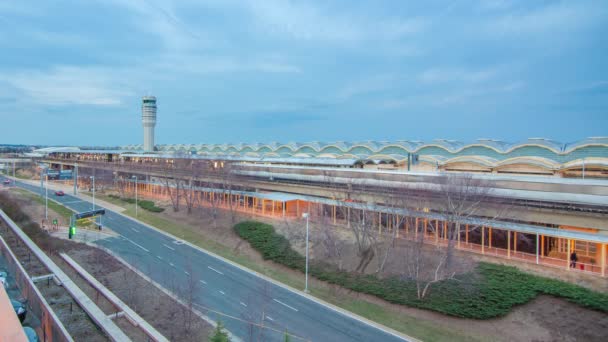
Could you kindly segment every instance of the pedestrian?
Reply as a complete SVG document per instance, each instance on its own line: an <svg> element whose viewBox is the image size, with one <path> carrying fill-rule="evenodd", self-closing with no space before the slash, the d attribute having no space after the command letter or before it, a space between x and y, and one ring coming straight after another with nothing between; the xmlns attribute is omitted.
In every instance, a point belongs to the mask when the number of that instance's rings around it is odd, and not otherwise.
<svg viewBox="0 0 608 342"><path fill-rule="evenodd" d="M575 268L576 268L576 264L577 260L578 260L577 255L575 251L573 251L570 256L570 267Z"/></svg>

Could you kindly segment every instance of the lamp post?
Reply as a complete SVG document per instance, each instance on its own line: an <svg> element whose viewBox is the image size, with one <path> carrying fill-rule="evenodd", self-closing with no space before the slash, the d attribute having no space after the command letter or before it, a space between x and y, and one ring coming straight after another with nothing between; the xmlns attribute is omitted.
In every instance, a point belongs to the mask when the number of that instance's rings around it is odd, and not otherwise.
<svg viewBox="0 0 608 342"><path fill-rule="evenodd" d="M48 220L48 170L46 174L45 189L45 220Z"/></svg>
<svg viewBox="0 0 608 342"><path fill-rule="evenodd" d="M135 179L135 197L136 203L135 201L136 207L135 206L136 215L136 219L138 216L138 177L135 175L131 177Z"/></svg>
<svg viewBox="0 0 608 342"><path fill-rule="evenodd" d="M303 212L302 217L306 219L306 256L305 277L305 287L304 292L308 293L308 278L309 258L309 213L304 213Z"/></svg>

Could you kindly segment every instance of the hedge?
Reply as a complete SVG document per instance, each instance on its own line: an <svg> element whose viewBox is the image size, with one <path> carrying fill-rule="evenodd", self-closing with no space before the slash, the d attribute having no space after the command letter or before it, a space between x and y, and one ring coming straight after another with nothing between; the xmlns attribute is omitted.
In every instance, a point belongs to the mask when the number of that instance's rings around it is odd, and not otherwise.
<svg viewBox="0 0 608 342"><path fill-rule="evenodd" d="M137 202L138 206L142 208L151 212L159 213L164 211L166 209L159 207L155 206L155 204L153 201L145 200L138 200ZM110 194L109 197L112 198L117 199L130 204L134 204L136 203L136 199L132 198L121 197L119 196Z"/></svg>
<svg viewBox="0 0 608 342"><path fill-rule="evenodd" d="M433 284L430 293L422 301L417 298L415 281L393 277L385 278L342 271L329 264L321 262L314 262L309 265L309 273L316 278L355 291L376 296L392 303L427 309L462 318L487 319L505 315L515 306L529 302L540 294L544 294L562 298L587 308L608 312L608 295L595 292L579 286L560 281L527 274L513 267L480 262L474 271L458 276L454 279L446 280ZM253 221L245 221L235 225L234 230L242 238L248 241L253 248L260 252L263 258L303 272L305 267L305 258L293 249L287 239L276 232L271 225Z"/></svg>

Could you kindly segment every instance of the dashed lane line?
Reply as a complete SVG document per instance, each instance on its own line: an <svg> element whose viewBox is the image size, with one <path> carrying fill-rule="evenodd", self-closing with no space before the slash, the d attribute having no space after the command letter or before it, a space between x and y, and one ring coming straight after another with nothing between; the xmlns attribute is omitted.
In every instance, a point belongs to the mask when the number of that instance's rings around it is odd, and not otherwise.
<svg viewBox="0 0 608 342"><path fill-rule="evenodd" d="M149 250L140 245L129 239L125 237L126 240L138 247L147 252L149 252Z"/></svg>
<svg viewBox="0 0 608 342"><path fill-rule="evenodd" d="M274 319L272 317L268 316L264 317L269 320L274 322Z"/></svg>
<svg viewBox="0 0 608 342"><path fill-rule="evenodd" d="M247 307L247 305L245 303L241 302L240 303L241 305L245 307Z"/></svg>
<svg viewBox="0 0 608 342"><path fill-rule="evenodd" d="M207 284L207 282L203 280L200 280L201 283L206 284Z"/></svg>
<svg viewBox="0 0 608 342"><path fill-rule="evenodd" d="M210 266L207 267L212 270L221 275L225 275L223 273L217 270Z"/></svg>
<svg viewBox="0 0 608 342"><path fill-rule="evenodd" d="M131 227L132 230L138 233L139 233L139 230L136 229Z"/></svg>
<svg viewBox="0 0 608 342"><path fill-rule="evenodd" d="M186 271L184 271L185 274L189 276L191 276L189 275L191 274Z"/></svg>
<svg viewBox="0 0 608 342"><path fill-rule="evenodd" d="M175 249L165 244L163 244L163 246L173 251L175 251Z"/></svg>
<svg viewBox="0 0 608 342"><path fill-rule="evenodd" d="M272 299L276 302L280 304L297 312L298 312L298 309L295 308L278 300L279 299Z"/></svg>
<svg viewBox="0 0 608 342"><path fill-rule="evenodd" d="M219 292L223 295L225 295L225 293L224 292L220 290Z"/></svg>

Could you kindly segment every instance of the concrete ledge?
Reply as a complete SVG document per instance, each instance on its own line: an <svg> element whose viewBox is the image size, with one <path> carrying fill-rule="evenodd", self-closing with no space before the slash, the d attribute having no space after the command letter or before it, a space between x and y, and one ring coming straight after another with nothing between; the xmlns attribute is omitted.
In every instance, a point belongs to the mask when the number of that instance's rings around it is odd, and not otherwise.
<svg viewBox="0 0 608 342"><path fill-rule="evenodd" d="M7 267L14 273L13 275L20 288L22 296L28 300L28 304L32 311L40 320L40 326L34 329L42 336L43 340L52 341L58 341L73 342L72 338L63 324L59 319L42 294L11 250L5 240L0 235L0 252L7 262Z"/></svg>
<svg viewBox="0 0 608 342"><path fill-rule="evenodd" d="M170 342L164 336L148 323L114 294L84 269L68 255L64 253L60 253L60 256L73 268L89 283L121 311L117 314L107 315L112 319L123 315L134 325L141 328L152 340L159 342Z"/></svg>
<svg viewBox="0 0 608 342"><path fill-rule="evenodd" d="M36 245L4 211L0 210L0 216L22 241L57 279L61 282L63 286L72 296L98 326L114 341L130 341L130 338L110 319L106 315L51 259Z"/></svg>

